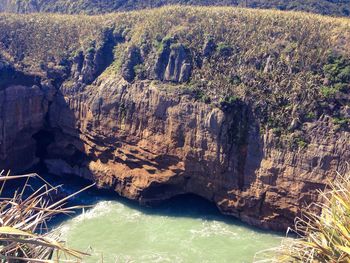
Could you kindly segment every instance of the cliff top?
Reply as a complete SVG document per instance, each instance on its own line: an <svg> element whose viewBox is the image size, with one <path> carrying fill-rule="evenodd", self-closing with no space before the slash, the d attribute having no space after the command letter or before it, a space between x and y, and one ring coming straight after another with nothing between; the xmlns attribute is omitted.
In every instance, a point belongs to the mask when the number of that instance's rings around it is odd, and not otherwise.
<svg viewBox="0 0 350 263"><path fill-rule="evenodd" d="M174 6L150 10L117 13L93 16L78 15L40 14L23 15L13 14L0 14L0 54L9 61L15 62L24 67L38 67L40 63L50 60L56 60L71 55L79 49L86 49L103 42L107 31L113 31L114 37L125 38L126 42L138 45L150 41L160 42L167 38L175 37L180 42L185 44L199 52L208 38L212 38L223 44L239 49L238 55L249 55L251 59L259 59L264 56L282 52L297 51L299 60L290 61L291 64L303 64L303 67L317 67L317 63L325 62L329 52L333 51L349 58L350 44L350 19L344 18L334 18L296 12L285 12L274 10L258 10L228 7L186 7Z"/></svg>
<svg viewBox="0 0 350 263"><path fill-rule="evenodd" d="M89 0L2 0L0 4L0 12L3 11L21 13L44 12L64 13L75 14L81 13L90 14L95 14L108 13L118 11L126 11L143 9L148 8L154 8L166 5L190 5L213 6L237 6L253 8L288 10L303 11L326 15L341 16L350 16L350 0L155 0L151 1L137 0L101 0L97 1Z"/></svg>

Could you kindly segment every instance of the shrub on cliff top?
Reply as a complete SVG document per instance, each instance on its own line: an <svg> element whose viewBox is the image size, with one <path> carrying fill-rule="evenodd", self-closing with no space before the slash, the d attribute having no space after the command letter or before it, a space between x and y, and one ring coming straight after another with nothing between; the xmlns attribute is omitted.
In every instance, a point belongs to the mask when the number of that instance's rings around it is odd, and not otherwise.
<svg viewBox="0 0 350 263"><path fill-rule="evenodd" d="M292 240L290 239L283 241L282 246L280 248L258 253L256 258L266 256L271 253L274 255L271 259L258 260L255 262L346 262L350 262L350 173L346 176L342 176L338 175L335 181L329 184L329 188L321 193L321 197L322 203L315 203L310 206L308 212L303 215L302 218L296 218L295 231L299 238Z"/></svg>

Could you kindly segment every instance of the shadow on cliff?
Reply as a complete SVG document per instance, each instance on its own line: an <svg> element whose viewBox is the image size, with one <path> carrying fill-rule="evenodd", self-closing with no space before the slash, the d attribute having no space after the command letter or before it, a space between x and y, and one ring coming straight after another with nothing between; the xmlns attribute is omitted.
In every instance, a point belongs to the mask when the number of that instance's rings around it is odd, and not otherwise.
<svg viewBox="0 0 350 263"><path fill-rule="evenodd" d="M114 59L113 50L116 45L125 41L125 39L119 35L115 35L112 29L108 28L104 30L101 45L97 46L96 42L92 42L90 49L86 52L80 51L72 59L62 59L59 63L59 67L44 67L47 73L47 78L55 90L51 96L47 112L42 129L36 132L32 137L36 142L36 155L40 161L39 167L41 172L46 172L50 171L62 175L74 174L92 179L94 177L87 167L88 161L97 157L87 156L84 143L80 138L81 135L79 119L75 114L81 114L83 105L81 102L85 91L88 86L94 83L103 72L110 66Z"/></svg>
<svg viewBox="0 0 350 263"><path fill-rule="evenodd" d="M174 218L189 218L207 221L215 221L222 222L226 224L233 225L250 229L260 233L271 233L271 231L267 231L256 228L243 223L237 219L228 216L222 215L214 204L196 195L188 194L176 196L153 207L140 206L136 201L132 201L117 195L114 191L92 188L75 197L70 201L69 205L78 205L93 206L103 201L108 201L121 203L131 209L136 210L144 214L154 216L160 216ZM75 178L71 178L66 176L62 177L54 177L51 175L45 175L45 179L51 183L64 185L62 190L66 195L71 194L82 188L91 183L83 179ZM60 216L50 221L50 227L55 227L65 222L70 217L66 216ZM82 211L76 211L76 216L80 215Z"/></svg>

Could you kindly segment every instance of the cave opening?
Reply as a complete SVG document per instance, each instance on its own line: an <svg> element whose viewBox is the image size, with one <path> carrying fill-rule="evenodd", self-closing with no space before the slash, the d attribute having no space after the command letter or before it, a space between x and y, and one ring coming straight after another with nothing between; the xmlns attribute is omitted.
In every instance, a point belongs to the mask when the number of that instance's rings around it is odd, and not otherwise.
<svg viewBox="0 0 350 263"><path fill-rule="evenodd" d="M49 130L45 129L43 129L38 132L32 136L36 143L36 149L35 154L38 159L39 159L38 168L39 171L47 171L44 160L48 157L48 148L50 144L54 142L55 138L55 136L53 132Z"/></svg>
<svg viewBox="0 0 350 263"><path fill-rule="evenodd" d="M220 212L215 203L207 199L196 194L190 193L186 193L184 194L179 194L155 204L148 208L152 210L148 212L152 213L156 213L163 214L170 216L192 217L197 218L216 217L218 216L222 218L223 216Z"/></svg>
<svg viewBox="0 0 350 263"><path fill-rule="evenodd" d="M116 192L111 189L99 189L95 187L77 196L75 201L77 200L85 205L91 205L98 200L116 200L149 214L157 214L176 217L205 218L223 217L219 210L214 202L196 194L190 193L183 193L180 185L176 184L155 184L142 192L142 197L151 202L143 202L131 201L119 196ZM32 136L36 143L36 157L40 160L34 171L40 173L47 180L53 184L63 184L63 188L62 193L70 194L87 186L90 182L83 178L70 174L62 174L62 176L57 176L49 173L45 161L51 158L56 159L60 159L72 166L78 165L79 166L86 160L86 156L76 148L73 144L69 144L62 148L62 152L54 154L48 148L57 140L54 129L44 128ZM165 196L173 196L167 199L161 199Z"/></svg>

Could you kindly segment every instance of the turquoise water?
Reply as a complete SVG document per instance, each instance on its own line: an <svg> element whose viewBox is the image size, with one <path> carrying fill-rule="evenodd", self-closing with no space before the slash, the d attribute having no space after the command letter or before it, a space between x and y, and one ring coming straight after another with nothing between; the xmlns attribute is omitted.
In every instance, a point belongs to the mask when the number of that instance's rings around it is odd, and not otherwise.
<svg viewBox="0 0 350 263"><path fill-rule="evenodd" d="M125 200L105 199L96 200L95 205L88 211L64 222L62 228L62 237L66 240L68 245L74 248L91 253L91 257L86 258L83 262L126 262L130 263L165 262L199 262L203 263L246 262L252 262L256 252L277 246L281 243L281 237L275 234L261 231L246 226L233 219L220 215L215 207L201 199L194 197L187 196L172 200L157 208L142 208Z"/></svg>

